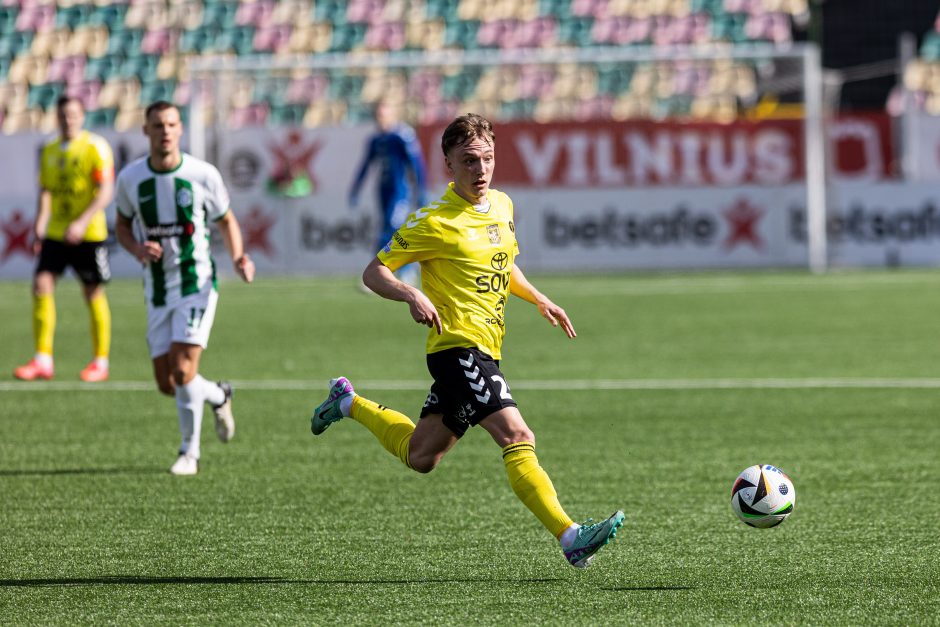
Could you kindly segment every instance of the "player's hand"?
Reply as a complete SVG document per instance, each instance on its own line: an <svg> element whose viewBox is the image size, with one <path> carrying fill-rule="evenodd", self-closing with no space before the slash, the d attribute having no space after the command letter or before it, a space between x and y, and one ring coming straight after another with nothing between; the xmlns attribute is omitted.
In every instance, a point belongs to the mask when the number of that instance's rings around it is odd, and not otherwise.
<svg viewBox="0 0 940 627"><path fill-rule="evenodd" d="M71 245L76 245L80 243L84 240L84 236L88 226L81 220L76 220L68 225L64 234L64 242Z"/></svg>
<svg viewBox="0 0 940 627"><path fill-rule="evenodd" d="M564 310L549 300L546 299L537 303L541 315L549 321L554 328L560 325L562 329L566 334L568 338L572 338L576 337L576 333L570 320Z"/></svg>
<svg viewBox="0 0 940 627"><path fill-rule="evenodd" d="M33 238L31 246L32 251L34 256L40 256L42 249L42 237L37 236Z"/></svg>
<svg viewBox="0 0 940 627"><path fill-rule="evenodd" d="M412 317L418 323L435 329L439 335L442 334L443 328L439 313L429 299L420 290L414 289L413 291L414 297L408 301Z"/></svg>
<svg viewBox="0 0 940 627"><path fill-rule="evenodd" d="M244 254L233 262L234 268L237 274L247 283L252 283L255 273L255 266L253 262L247 254Z"/></svg>
<svg viewBox="0 0 940 627"><path fill-rule="evenodd" d="M159 242L149 240L142 243L138 249L137 258L143 263L149 263L161 260L163 251L162 246Z"/></svg>

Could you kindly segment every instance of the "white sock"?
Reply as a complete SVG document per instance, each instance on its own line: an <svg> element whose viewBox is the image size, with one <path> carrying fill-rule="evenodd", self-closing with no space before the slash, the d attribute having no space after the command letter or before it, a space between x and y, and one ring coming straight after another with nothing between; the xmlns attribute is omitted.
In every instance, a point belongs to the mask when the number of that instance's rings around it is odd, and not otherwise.
<svg viewBox="0 0 940 627"><path fill-rule="evenodd" d="M560 543L563 548L569 548L577 536L577 532L581 525L573 523L564 531L559 539Z"/></svg>
<svg viewBox="0 0 940 627"><path fill-rule="evenodd" d="M200 455L200 441L204 399L200 386L195 379L186 384L176 387L175 395L178 412L181 437L180 451L198 459Z"/></svg>
<svg viewBox="0 0 940 627"><path fill-rule="evenodd" d="M53 358L51 354L41 353L36 353L34 356L34 360L41 366L44 368L48 368L53 366Z"/></svg>
<svg viewBox="0 0 940 627"><path fill-rule="evenodd" d="M101 369L105 370L109 369L109 357L95 357L94 361L97 366Z"/></svg>
<svg viewBox="0 0 940 627"><path fill-rule="evenodd" d="M214 406L221 405L225 400L225 395L224 391L218 384L209 381L198 374L193 378L191 383L196 384L199 388L206 402Z"/></svg>
<svg viewBox="0 0 940 627"><path fill-rule="evenodd" d="M351 407L356 394L351 394L344 398L340 400L340 409L343 416L348 417L350 416Z"/></svg>

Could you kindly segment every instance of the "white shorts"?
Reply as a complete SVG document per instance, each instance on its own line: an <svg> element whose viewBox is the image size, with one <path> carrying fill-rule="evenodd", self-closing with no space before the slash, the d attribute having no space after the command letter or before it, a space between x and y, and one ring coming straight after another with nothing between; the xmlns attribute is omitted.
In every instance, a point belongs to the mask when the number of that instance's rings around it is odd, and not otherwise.
<svg viewBox="0 0 940 627"><path fill-rule="evenodd" d="M148 306L148 319L147 340L151 359L169 353L171 343L198 345L206 349L214 319L218 295L211 282L207 282L200 292L186 296L176 302L160 307Z"/></svg>

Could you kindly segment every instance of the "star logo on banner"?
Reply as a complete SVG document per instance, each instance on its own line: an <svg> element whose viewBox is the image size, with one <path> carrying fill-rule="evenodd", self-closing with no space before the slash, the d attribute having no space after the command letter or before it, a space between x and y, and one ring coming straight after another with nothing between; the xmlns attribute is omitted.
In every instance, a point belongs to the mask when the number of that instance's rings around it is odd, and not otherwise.
<svg viewBox="0 0 940 627"><path fill-rule="evenodd" d="M741 199L731 208L723 212L728 224L728 236L724 243L724 249L730 250L741 244L750 244L754 249L760 251L763 247L763 242L757 230L758 222L764 214L763 210L750 204L746 199Z"/></svg>
<svg viewBox="0 0 940 627"><path fill-rule="evenodd" d="M0 229L4 234L6 242L3 250L0 254L0 262L4 262L14 254L19 252L28 257L32 258L32 251L30 245L29 238L31 230L31 223L25 219L21 211L17 209L12 212L10 220L0 224Z"/></svg>
<svg viewBox="0 0 940 627"><path fill-rule="evenodd" d="M313 170L312 162L321 148L321 143L315 140L306 144L300 131L294 130L289 132L285 141L280 144L269 144L269 149L274 160L270 176L273 183L278 186L285 187L300 180L305 182L310 191L316 190L318 186Z"/></svg>
<svg viewBox="0 0 940 627"><path fill-rule="evenodd" d="M249 250L259 250L270 259L275 256L275 251L269 239L269 232L275 223L275 219L273 219L268 215L258 206L253 206L248 213L242 220L241 225L245 235L245 247Z"/></svg>

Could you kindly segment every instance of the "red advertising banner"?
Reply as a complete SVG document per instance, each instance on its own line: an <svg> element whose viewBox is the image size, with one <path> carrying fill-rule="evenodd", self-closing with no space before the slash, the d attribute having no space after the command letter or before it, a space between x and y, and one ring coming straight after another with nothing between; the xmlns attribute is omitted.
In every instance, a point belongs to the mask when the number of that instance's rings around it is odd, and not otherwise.
<svg viewBox="0 0 940 627"><path fill-rule="evenodd" d="M665 122L637 120L622 122L607 121L552 123L516 122L497 125L497 170L493 185L543 188L679 187L761 185L782 185L801 181L805 176L803 123L799 120L738 121L730 124L703 122ZM889 117L883 113L839 117L828 123L830 170L834 178L875 181L890 178L894 162ZM438 143L443 127L423 127L419 131L430 164L431 178L435 183L448 178Z"/></svg>

